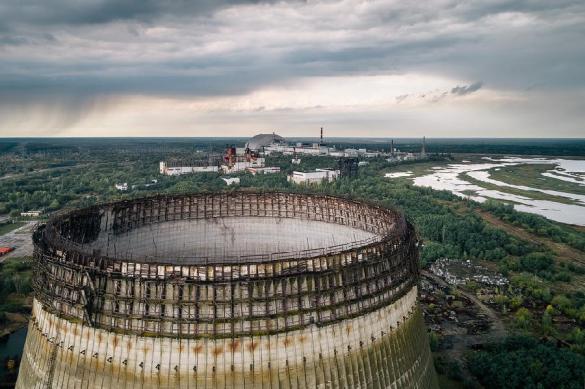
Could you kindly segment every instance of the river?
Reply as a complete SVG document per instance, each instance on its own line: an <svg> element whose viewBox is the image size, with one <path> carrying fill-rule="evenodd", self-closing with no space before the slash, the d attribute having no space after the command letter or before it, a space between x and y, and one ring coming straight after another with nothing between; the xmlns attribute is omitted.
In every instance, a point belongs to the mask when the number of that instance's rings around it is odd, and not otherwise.
<svg viewBox="0 0 585 389"><path fill-rule="evenodd" d="M510 184L491 179L488 170L494 168L524 164L554 164L555 168L544 173L544 176L574 183L578 185L584 186L585 160L550 159L542 158L504 158L500 159L484 158L486 162L478 163L465 162L457 164L450 164L445 167L435 167L433 173L413 178L414 185L429 187L440 190L447 190L461 197L483 202L490 198L510 202L516 210L540 215L555 221L570 224L585 226L585 196L571 193L555 191ZM464 173L473 178L494 185L544 193L569 199L574 203L570 204L547 200L538 200L493 189L487 189L465 180Z"/></svg>
<svg viewBox="0 0 585 389"><path fill-rule="evenodd" d="M11 370L7 369L7 365L6 362L10 359L15 359L20 362L23 351L27 333L28 327L25 326L12 333L6 338L0 341L0 387L10 387L15 383L18 372L18 367Z"/></svg>

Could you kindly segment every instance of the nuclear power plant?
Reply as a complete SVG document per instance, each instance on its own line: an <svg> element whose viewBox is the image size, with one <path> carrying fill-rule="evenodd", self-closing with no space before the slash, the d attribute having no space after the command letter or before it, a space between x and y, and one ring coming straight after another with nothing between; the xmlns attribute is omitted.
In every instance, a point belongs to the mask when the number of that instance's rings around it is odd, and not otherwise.
<svg viewBox="0 0 585 389"><path fill-rule="evenodd" d="M34 304L16 388L438 388L422 315L417 303L419 241L412 226L401 213L381 207L329 196L288 193L231 192L227 193L160 196L117 202L57 214L34 232Z"/></svg>

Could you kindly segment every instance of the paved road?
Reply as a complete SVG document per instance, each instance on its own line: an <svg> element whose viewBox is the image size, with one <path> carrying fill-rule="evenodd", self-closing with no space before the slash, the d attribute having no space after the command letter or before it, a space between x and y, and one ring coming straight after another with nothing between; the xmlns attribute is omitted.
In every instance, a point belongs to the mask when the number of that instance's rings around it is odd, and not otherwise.
<svg viewBox="0 0 585 389"><path fill-rule="evenodd" d="M33 251L32 238L32 233L34 226L38 223L35 221L30 221L25 225L20 227L4 235L0 236L0 246L6 246L13 247L16 249L10 253L0 257L0 262L2 262L6 259L12 257L31 256Z"/></svg>

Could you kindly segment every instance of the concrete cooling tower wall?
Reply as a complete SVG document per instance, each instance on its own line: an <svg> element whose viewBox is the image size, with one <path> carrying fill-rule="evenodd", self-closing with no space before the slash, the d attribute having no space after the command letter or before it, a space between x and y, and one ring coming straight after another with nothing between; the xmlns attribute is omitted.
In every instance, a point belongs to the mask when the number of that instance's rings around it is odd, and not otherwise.
<svg viewBox="0 0 585 389"><path fill-rule="evenodd" d="M412 226L396 211L339 198L304 194L235 192L218 194L162 196L112 203L56 215L34 233L34 308L16 388L438 388L422 316L417 303L418 261L418 240Z"/></svg>

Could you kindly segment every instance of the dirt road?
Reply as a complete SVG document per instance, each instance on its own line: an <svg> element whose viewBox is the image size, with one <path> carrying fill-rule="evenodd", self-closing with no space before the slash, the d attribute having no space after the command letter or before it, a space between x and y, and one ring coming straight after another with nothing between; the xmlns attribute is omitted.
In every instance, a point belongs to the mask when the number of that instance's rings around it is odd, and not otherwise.
<svg viewBox="0 0 585 389"><path fill-rule="evenodd" d="M455 287L459 293L467 298L476 305L480 312L486 315L490 320L490 327L488 331L480 334L466 334L454 335L449 337L452 347L446 350L442 350L441 353L450 359L458 361L464 367L466 363L465 354L474 346L482 344L497 342L506 337L508 333L504 323L497 312L479 300L475 295L455 286L446 283L445 280L426 270L421 271L422 276L434 283L443 287ZM462 371L463 379L470 381L476 381L465 367Z"/></svg>

